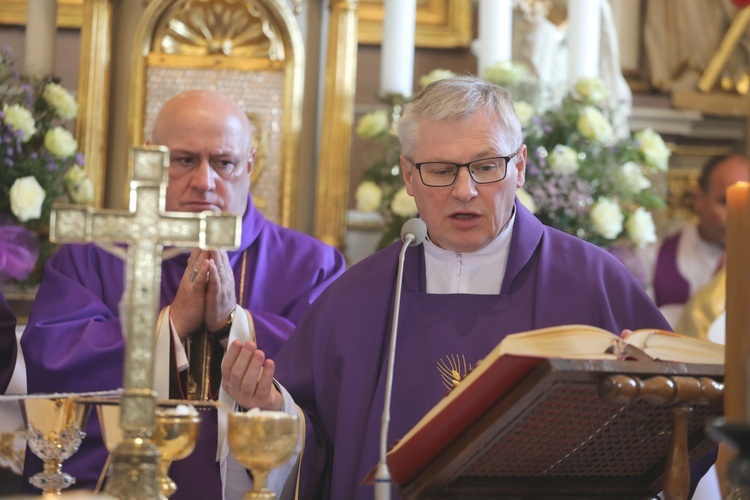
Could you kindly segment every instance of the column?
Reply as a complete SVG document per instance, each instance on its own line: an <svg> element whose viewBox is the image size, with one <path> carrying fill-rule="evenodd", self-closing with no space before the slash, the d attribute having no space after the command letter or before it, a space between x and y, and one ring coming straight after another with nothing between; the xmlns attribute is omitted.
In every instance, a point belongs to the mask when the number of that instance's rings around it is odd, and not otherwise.
<svg viewBox="0 0 750 500"><path fill-rule="evenodd" d="M325 87L323 91L323 105L318 165L327 167L318 169L314 226L314 236L323 241L340 249L344 247L349 190L349 164L350 160L352 127L354 119L354 99L356 83L357 47L357 16L358 0L337 0L330 3L330 18L327 44L325 78Z"/></svg>

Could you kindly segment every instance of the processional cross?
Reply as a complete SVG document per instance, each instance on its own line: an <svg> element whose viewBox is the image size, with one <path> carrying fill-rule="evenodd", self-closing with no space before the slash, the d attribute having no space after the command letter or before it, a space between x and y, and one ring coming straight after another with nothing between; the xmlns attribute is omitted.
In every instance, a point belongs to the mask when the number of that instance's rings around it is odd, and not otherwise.
<svg viewBox="0 0 750 500"><path fill-rule="evenodd" d="M151 439L155 426L156 397L153 388L155 337L160 296L162 251L164 246L236 249L240 242L241 217L206 212L200 213L169 212L165 210L169 160L169 149L158 145L133 149L131 156L132 172L129 211L103 210L72 206L56 206L51 215L50 241L61 243L77 243L92 242L110 244L127 243L126 287L121 305L125 310L120 312L125 341L124 392L121 398L121 424L124 439L112 454L112 475L107 484L107 492L119 498L159 498L157 471L159 454Z"/></svg>

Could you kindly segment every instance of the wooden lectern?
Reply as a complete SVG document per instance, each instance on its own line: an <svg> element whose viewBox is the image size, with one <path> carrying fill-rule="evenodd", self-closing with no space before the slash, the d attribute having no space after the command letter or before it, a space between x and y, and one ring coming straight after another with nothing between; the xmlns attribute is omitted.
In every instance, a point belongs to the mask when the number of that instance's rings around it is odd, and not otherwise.
<svg viewBox="0 0 750 500"><path fill-rule="evenodd" d="M442 451L433 459L415 466L416 473L399 485L404 498L585 498L636 499L653 498L663 489L667 498L680 498L689 486L689 467L715 446L705 432L706 425L723 413L723 366L666 362L608 361L544 359L510 390L501 395L454 439L442 444ZM389 463L394 479L403 471L395 470L390 458ZM441 440L441 436L433 435L430 439ZM409 446L401 448L407 455Z"/></svg>

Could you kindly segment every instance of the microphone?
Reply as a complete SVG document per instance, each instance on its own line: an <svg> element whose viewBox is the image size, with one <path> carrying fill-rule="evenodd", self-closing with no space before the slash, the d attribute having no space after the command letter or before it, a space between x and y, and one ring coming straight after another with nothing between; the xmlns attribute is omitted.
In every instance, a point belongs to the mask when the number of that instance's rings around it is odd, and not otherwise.
<svg viewBox="0 0 750 500"><path fill-rule="evenodd" d="M386 381L384 405L381 423L380 448L380 459L375 478L375 500L391 500L391 478L386 461L388 432L390 417L390 407L393 382L393 375L395 360L395 352L403 276L403 269L406 249L410 246L417 246L422 244L427 234L426 224L420 218L412 218L405 222L401 230L401 239L403 243L399 256L397 277L393 313Z"/></svg>

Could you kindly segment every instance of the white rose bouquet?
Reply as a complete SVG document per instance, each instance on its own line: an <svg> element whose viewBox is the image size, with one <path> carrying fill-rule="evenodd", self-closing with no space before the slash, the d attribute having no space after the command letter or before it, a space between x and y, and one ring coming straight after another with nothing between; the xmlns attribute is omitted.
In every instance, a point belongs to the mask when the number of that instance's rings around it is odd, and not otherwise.
<svg viewBox="0 0 750 500"><path fill-rule="evenodd" d="M55 250L47 239L50 210L54 202L89 203L93 201L93 187L82 168L83 159L74 136L69 130L77 113L77 101L66 89L49 78L28 80L19 77L9 50L3 49L0 54L0 283L11 280L20 282L39 280L45 259Z"/></svg>
<svg viewBox="0 0 750 500"><path fill-rule="evenodd" d="M589 78L581 81L562 99L559 105L552 107L528 120L523 128L527 147L527 170L524 196L530 197L536 209L536 215L544 223L606 248L626 245L631 248L641 248L657 240L651 211L664 207L663 199L651 190L653 176L666 170L670 152L659 134L649 129L637 133L633 136L617 137L613 131L611 111L601 105L607 92L599 80Z"/></svg>

